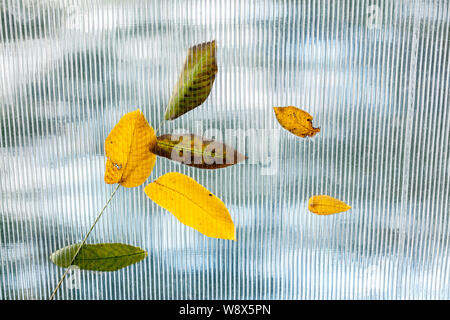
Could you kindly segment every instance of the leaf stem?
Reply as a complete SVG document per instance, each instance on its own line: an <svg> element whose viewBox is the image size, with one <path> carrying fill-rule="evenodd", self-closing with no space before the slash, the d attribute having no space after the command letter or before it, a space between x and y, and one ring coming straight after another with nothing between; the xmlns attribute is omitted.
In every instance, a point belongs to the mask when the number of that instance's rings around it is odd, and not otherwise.
<svg viewBox="0 0 450 320"><path fill-rule="evenodd" d="M88 238L92 231L104 212L110 202L114 196L120 185L121 184L117 184L117 187L114 189L109 198L100 212L92 225L83 240L81 244L78 248L69 265L52 293L49 299L49 300L53 300L57 292L68 273L69 270L79 253L82 247L86 242Z"/></svg>
<svg viewBox="0 0 450 320"><path fill-rule="evenodd" d="M159 124L158 127L155 132L155 135L157 135L158 131L159 131L166 120L163 119Z"/></svg>

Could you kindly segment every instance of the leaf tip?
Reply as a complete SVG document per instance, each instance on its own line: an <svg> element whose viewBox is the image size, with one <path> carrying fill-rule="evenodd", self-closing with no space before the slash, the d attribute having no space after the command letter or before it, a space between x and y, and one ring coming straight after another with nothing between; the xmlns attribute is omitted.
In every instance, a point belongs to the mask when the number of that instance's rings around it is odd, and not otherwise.
<svg viewBox="0 0 450 320"><path fill-rule="evenodd" d="M135 187L141 185L150 175L157 157L150 152L156 142L156 137L153 129L148 123L140 108L133 111L126 113L112 129L105 141L105 154L107 159L105 167L104 182L108 184L113 184L118 183L127 188Z"/></svg>
<svg viewBox="0 0 450 320"><path fill-rule="evenodd" d="M189 48L186 59L178 80L174 88L169 100L164 117L165 120L173 120L186 113L194 109L203 103L208 97L211 91L218 69L216 61L216 51L215 40L198 44Z"/></svg>

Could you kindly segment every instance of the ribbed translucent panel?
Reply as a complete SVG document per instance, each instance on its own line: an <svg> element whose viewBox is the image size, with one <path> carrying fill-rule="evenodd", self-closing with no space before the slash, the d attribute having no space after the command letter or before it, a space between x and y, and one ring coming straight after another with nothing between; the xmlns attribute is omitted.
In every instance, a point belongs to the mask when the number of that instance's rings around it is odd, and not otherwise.
<svg viewBox="0 0 450 320"><path fill-rule="evenodd" d="M162 134L182 129L228 143L250 158L245 162L220 170L201 170L158 157L152 174L142 186L130 189L120 188L89 238L87 243L120 242L144 248L149 254L143 261L115 272L81 271L79 275L70 273L55 297L59 299L450 299L450 179L449 2L412 0L347 1L203 0L169 1L100 1L0 0L0 299L47 299L65 270L53 264L48 256L57 249L81 241L115 186L104 183L104 139L124 114L139 108L152 126ZM167 172L181 172L193 178L224 201L236 226L236 242L209 238L184 225L144 195L144 186ZM218 70L212 92L203 105L175 120L162 123L163 115L189 47L215 39ZM313 115L313 123L322 129L314 138L299 138L280 127L271 107L295 105ZM320 194L330 195L352 205L351 211L322 217L308 211L308 198ZM230 135L247 138L238 145Z"/></svg>

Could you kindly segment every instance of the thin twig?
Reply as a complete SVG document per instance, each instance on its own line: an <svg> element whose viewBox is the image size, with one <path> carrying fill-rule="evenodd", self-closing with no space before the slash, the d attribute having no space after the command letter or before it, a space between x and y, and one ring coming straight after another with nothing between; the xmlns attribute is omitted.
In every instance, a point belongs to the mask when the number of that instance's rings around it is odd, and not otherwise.
<svg viewBox="0 0 450 320"><path fill-rule="evenodd" d="M68 273L69 270L79 253L81 249L86 242L90 234L99 220L108 205L114 196L120 185L119 183L112 193L102 209L83 240L81 244L78 248L69 265L66 269L66 270L50 297L49 300L53 300L57 292L65 278Z"/></svg>

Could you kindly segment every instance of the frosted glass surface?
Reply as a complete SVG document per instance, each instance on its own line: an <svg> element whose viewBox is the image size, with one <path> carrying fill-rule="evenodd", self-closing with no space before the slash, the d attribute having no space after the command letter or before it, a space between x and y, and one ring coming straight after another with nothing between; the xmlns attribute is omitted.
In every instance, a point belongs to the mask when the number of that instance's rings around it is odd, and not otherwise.
<svg viewBox="0 0 450 320"><path fill-rule="evenodd" d="M56 299L450 299L450 193L449 1L192 1L20 1L0 0L0 299L47 299L64 271L50 262L49 255L58 249L81 240L115 186L104 184L104 139L124 113L140 108L153 128L158 128L189 46L216 39L218 72L212 92L204 104L176 120L162 124L160 134L182 129L227 142L250 157L247 162L219 170L200 170L160 158L144 186L131 189L120 188L87 242L122 242L147 249L149 256L139 264L111 273L82 271L79 286L62 285ZM208 238L178 222L175 217L144 196L143 187L159 176L172 171L181 172L197 180L224 201L235 221L237 242ZM322 131L313 138L301 139L280 128L271 107L293 105L308 111ZM309 196L326 193L353 206L349 212L320 217L308 211ZM226 134L235 131L247 137L245 147Z"/></svg>

